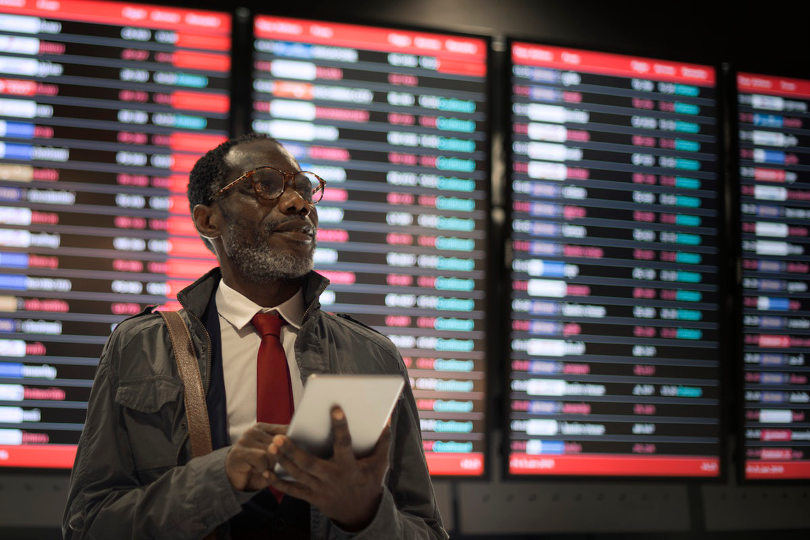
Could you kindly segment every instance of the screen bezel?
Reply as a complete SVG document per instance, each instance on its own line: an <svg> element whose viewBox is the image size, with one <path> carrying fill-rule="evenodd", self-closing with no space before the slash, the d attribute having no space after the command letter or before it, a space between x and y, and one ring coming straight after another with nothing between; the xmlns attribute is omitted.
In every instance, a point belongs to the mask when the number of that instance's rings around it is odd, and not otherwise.
<svg viewBox="0 0 810 540"><path fill-rule="evenodd" d="M735 327L733 342L735 352L731 369L736 387L732 398L735 403L733 419L735 448L734 457L734 474L740 484L748 486L789 486L806 485L810 477L798 478L775 477L769 478L750 478L746 477L745 394L744 332L743 317L743 304L744 290L742 286L742 230L740 159L740 126L738 118L739 88L736 75L744 73L773 77L810 80L810 70L796 70L795 65L790 69L776 71L771 67L764 69L756 69L763 64L756 62L749 62L744 65L740 64L726 64L729 99L729 150L728 154L729 166L729 212L737 218L732 220L730 234L732 238L729 245L737 254L738 270L733 299L736 312L734 319ZM802 98L809 102L810 98ZM748 69L749 65L755 69Z"/></svg>
<svg viewBox="0 0 810 540"><path fill-rule="evenodd" d="M356 18L333 18L327 19L311 18L287 13L283 14L270 14L263 11L250 11L250 39L249 48L244 54L250 61L247 80L252 80L253 43L256 38L254 32L254 19L260 16L289 18L314 22L341 24L363 27L419 32L484 40L486 56L485 64L487 71L483 78L486 99L485 110L487 118L487 126L483 132L486 137L484 166L483 170L490 176L490 182L485 182L483 203L485 239L484 245L487 252L484 257L485 287L484 313L485 318L484 329L486 335L485 339L484 354L485 369L483 406L484 414L483 451L483 473L474 475L452 474L430 474L433 480L445 480L486 481L491 478L493 457L490 449L494 417L492 393L495 388L491 378L497 367L493 358L497 358L496 339L492 338L496 318L487 315L497 305L496 296L497 284L493 278L494 261L490 250L497 240L496 235L491 234L493 224L491 203L492 189L491 177L493 164L492 155L493 127L492 114L493 108L492 37L488 35L410 25L383 24ZM241 128L246 132L250 131L251 113L245 115ZM246 101L248 110L253 97L248 88Z"/></svg>
<svg viewBox="0 0 810 540"><path fill-rule="evenodd" d="M226 16L230 24L229 35L231 42L231 48L228 53L233 60L234 42L236 31L237 17L233 10L224 10L206 6L198 8L196 4L170 1L164 4L159 4L152 2L123 2L115 0L90 0L94 2L117 5L129 5L147 8L172 9L197 13L208 13ZM0 466L0 474L19 474L52 477L56 476L61 477L70 475L73 465L69 467L41 466ZM234 72L234 64L232 60L228 79L230 106L227 122L228 128L228 137L233 135L234 110L237 104L233 94ZM28 16L82 22L87 22L76 16L64 17L61 11L50 11L34 7L30 9L37 9L43 13ZM144 24L140 26L156 29L162 29L161 25L155 26ZM115 24L95 21L88 21L92 24L108 24L115 27ZM61 446L72 446L78 450L78 444L74 445L58 445ZM51 446L49 443L30 446ZM29 357L22 357L23 362ZM0 12L5 13L1 6Z"/></svg>
<svg viewBox="0 0 810 540"><path fill-rule="evenodd" d="M595 476L588 474L518 474L509 471L510 450L509 385L512 373L511 362L505 368L507 375L504 391L504 402L501 419L504 430L501 453L503 457L502 472L505 479L520 481L608 481L620 479L624 481L652 482L673 481L700 484L713 484L726 482L728 466L728 423L727 396L729 384L724 378L729 355L728 347L721 338L728 332L720 280L718 280L718 377L720 402L718 408L719 451L717 456L719 465L718 473L713 476L654 475L624 475L616 474ZM715 74L715 99L716 151L719 165L717 171L718 273L722 269L722 248L727 240L725 205L727 185L723 159L726 118L721 112L722 100L719 93L721 85L720 66L715 63L702 63L673 55L659 56L650 56L631 51L608 48L591 48L573 44L509 36L505 50L507 67L502 82L504 89L504 108L509 108L503 119L505 153L507 166L512 163L511 87L512 45L517 42L574 49L589 52L623 55L646 59L700 64L713 69ZM511 256L509 260L504 259L504 288L510 299L505 308L507 312L500 330L507 340L511 332ZM512 193L510 179L507 183L506 216L504 228L504 243L509 245L511 241ZM508 174L511 179L511 169Z"/></svg>

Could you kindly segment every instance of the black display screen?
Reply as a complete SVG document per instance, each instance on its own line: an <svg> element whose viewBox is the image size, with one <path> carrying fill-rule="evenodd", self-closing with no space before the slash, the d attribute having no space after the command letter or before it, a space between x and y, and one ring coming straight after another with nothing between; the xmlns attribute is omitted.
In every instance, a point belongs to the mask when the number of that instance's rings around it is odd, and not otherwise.
<svg viewBox="0 0 810 540"><path fill-rule="evenodd" d="M810 155L810 81L740 72L737 77L739 128L743 309L744 429L745 477L749 479L810 479L810 365L810 295L808 291L810 264Z"/></svg>
<svg viewBox="0 0 810 540"><path fill-rule="evenodd" d="M485 446L485 271L487 235L488 151L486 96L487 42L483 39L405 30L260 16L255 21L253 80L253 131L269 133L292 151L303 169L313 170L327 181L324 199L318 206L320 226L314 267L332 281L320 300L325 309L351 315L389 337L399 349L408 368L420 417L425 452L431 475L482 475Z"/></svg>
<svg viewBox="0 0 810 540"><path fill-rule="evenodd" d="M512 87L511 356L509 414L509 473L527 475L718 476L720 467L717 224L718 220L715 74L712 67L515 42L511 43Z"/></svg>
<svg viewBox="0 0 810 540"><path fill-rule="evenodd" d="M137 313L150 304L176 305L173 299L179 289L216 264L192 227L186 195L187 174L200 154L226 139L229 121L231 22L227 14L129 3L82 1L39 2L25 0L0 6L0 330L0 467L72 467L98 357L112 328L125 317Z"/></svg>

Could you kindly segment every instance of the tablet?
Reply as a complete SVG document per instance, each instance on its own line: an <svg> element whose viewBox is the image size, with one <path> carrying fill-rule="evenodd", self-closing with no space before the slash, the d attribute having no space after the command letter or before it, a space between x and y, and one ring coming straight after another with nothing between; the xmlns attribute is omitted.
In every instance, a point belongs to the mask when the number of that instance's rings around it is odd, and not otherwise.
<svg viewBox="0 0 810 540"><path fill-rule="evenodd" d="M346 414L354 455L360 457L370 454L375 446L404 386L404 378L399 375L333 375L313 374L307 379L302 397L295 411L286 434L296 445L321 458L327 458L332 455L333 449L331 426L331 409L335 406L340 406ZM275 472L286 477L285 471L277 464Z"/></svg>

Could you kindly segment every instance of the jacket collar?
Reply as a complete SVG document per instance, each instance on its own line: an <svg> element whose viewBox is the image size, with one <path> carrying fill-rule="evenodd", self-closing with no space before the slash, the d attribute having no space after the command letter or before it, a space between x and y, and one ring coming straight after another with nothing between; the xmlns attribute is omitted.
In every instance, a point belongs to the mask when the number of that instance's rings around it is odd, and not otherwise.
<svg viewBox="0 0 810 540"><path fill-rule="evenodd" d="M215 291L221 278L221 270L216 267L179 292L177 298L181 305L187 310L199 318L205 311L211 297ZM320 308L319 297L329 284L328 279L314 271L311 271L301 278L305 309L304 321Z"/></svg>

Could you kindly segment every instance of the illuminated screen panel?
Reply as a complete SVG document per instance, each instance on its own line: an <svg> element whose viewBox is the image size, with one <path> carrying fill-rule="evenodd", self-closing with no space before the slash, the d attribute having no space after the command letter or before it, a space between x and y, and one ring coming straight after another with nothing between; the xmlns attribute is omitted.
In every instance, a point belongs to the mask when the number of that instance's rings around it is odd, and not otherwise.
<svg viewBox="0 0 810 540"><path fill-rule="evenodd" d="M720 448L718 372L717 180L714 70L710 67L514 42L512 46L512 282L509 473L528 475L718 476Z"/></svg>
<svg viewBox="0 0 810 540"><path fill-rule="evenodd" d="M485 389L484 288L488 170L486 98L486 41L467 37L260 16L255 21L253 100L253 130L271 134L291 150L303 168L319 173L327 182L324 200L318 206L320 221L315 266L333 283L320 300L326 310L349 314L391 338L401 352L408 367L419 411L428 465L432 474L479 475L483 472Z"/></svg>
<svg viewBox="0 0 810 540"><path fill-rule="evenodd" d="M224 140L229 125L230 17L224 14L135 4L83 1L38 2L23 0L0 8L0 326L0 466L71 468L86 412L86 403L103 344L116 322L150 304L165 304L181 287L215 264L191 225L185 193L187 173L200 154Z"/></svg>
<svg viewBox="0 0 810 540"><path fill-rule="evenodd" d="M810 239L810 81L739 72L737 78L739 122L741 222L743 268L743 307L744 427L745 477L749 479L806 479L810 478L810 352L810 276Z"/></svg>

